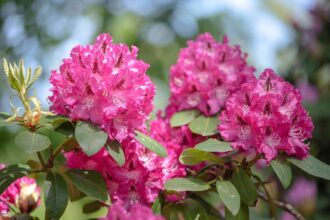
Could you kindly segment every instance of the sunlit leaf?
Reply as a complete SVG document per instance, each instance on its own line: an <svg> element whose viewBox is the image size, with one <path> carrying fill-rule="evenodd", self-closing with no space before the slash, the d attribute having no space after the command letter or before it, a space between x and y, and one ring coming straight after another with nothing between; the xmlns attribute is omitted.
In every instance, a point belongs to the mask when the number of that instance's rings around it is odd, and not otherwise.
<svg viewBox="0 0 330 220"><path fill-rule="evenodd" d="M220 141L216 139L212 138L209 139L203 142L199 143L195 146L195 150L196 149L207 152L227 152L233 150L229 143Z"/></svg>
<svg viewBox="0 0 330 220"><path fill-rule="evenodd" d="M108 134L100 128L97 126L87 122L79 121L76 126L75 131L75 135L76 139L80 146L83 150L88 156L94 155L96 153L105 145L108 138Z"/></svg>
<svg viewBox="0 0 330 220"><path fill-rule="evenodd" d="M197 165L201 163L206 161L220 164L224 163L224 160L216 155L212 153L203 151L197 149L191 148L186 148L181 154L179 158L179 160L182 164L189 165Z"/></svg>
<svg viewBox="0 0 330 220"><path fill-rule="evenodd" d="M219 195L221 199L230 212L234 215L235 215L239 212L240 206L240 196L234 185L229 181L217 181L216 184L216 188Z"/></svg>
<svg viewBox="0 0 330 220"><path fill-rule="evenodd" d="M219 120L217 116L209 117L203 116L205 115L201 115L199 116L191 122L189 124L189 128L193 133L198 134L204 136L210 136L215 134L218 133L217 128L218 123L219 125Z"/></svg>
<svg viewBox="0 0 330 220"><path fill-rule="evenodd" d="M147 135L144 134L138 131L136 131L136 137L139 142L143 145L150 150L154 152L161 157L165 157L167 156L167 152L165 148L157 141Z"/></svg>
<svg viewBox="0 0 330 220"><path fill-rule="evenodd" d="M190 178L186 178L176 177L178 178L174 178L167 181L164 186L166 190L181 191L204 191L209 189L210 187L210 185L202 181L202 180Z"/></svg>
<svg viewBox="0 0 330 220"><path fill-rule="evenodd" d="M51 143L50 139L46 136L34 132L26 131L21 131L15 138L15 144L22 150L27 153L31 153L30 154L47 149L51 144Z"/></svg>
<svg viewBox="0 0 330 220"><path fill-rule="evenodd" d="M171 127L176 127L188 124L190 122L196 118L200 113L198 111L194 110L188 110L184 111L178 112L173 115L170 120Z"/></svg>

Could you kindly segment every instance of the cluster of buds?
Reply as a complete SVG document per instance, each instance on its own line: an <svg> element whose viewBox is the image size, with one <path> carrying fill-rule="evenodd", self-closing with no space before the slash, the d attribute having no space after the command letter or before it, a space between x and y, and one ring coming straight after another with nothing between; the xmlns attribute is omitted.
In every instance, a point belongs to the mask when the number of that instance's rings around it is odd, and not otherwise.
<svg viewBox="0 0 330 220"><path fill-rule="evenodd" d="M21 123L25 126L29 128L35 127L38 123L42 115L43 114L47 115L51 115L53 113L47 112L43 112L41 108L40 101L34 96L29 96L29 88L34 84L36 80L38 80L41 74L42 70L40 66L35 69L33 73L31 68L28 68L26 72L25 69L23 60L20 60L19 64L13 63L14 64L9 63L6 59L3 59L3 67L4 71L9 83L10 87L16 91L18 96L24 107L25 112L22 117L18 116L20 108L15 107L12 102L10 102L13 115L6 120L7 122L17 121Z"/></svg>

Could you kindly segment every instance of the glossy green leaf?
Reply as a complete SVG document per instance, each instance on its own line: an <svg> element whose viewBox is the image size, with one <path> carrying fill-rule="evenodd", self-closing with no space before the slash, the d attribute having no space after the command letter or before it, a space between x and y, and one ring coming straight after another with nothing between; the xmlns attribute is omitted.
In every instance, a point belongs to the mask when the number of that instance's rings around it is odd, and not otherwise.
<svg viewBox="0 0 330 220"><path fill-rule="evenodd" d="M115 141L108 141L105 147L106 147L107 152L111 155L112 158L116 161L119 166L123 166L125 163L125 155L119 142L114 140Z"/></svg>
<svg viewBox="0 0 330 220"><path fill-rule="evenodd" d="M197 192L193 193L195 194L202 199L207 203L212 206L215 210L219 210L223 203L220 198L217 192L211 190L207 190L209 191Z"/></svg>
<svg viewBox="0 0 330 220"><path fill-rule="evenodd" d="M174 178L167 181L164 186L166 190L181 191L204 191L210 189L210 185L202 181L202 180L190 178L185 178L177 177L179 178Z"/></svg>
<svg viewBox="0 0 330 220"><path fill-rule="evenodd" d="M189 165L197 165L203 162L207 161L215 163L220 163L220 164L224 162L224 160L216 155L212 153L203 151L197 149L191 148L186 148L181 154L179 158L179 160L182 164Z"/></svg>
<svg viewBox="0 0 330 220"><path fill-rule="evenodd" d="M328 180L330 180L330 166L321 161L314 157L310 155L306 158L307 159L301 160L293 158L288 158L289 162L293 164L302 170L311 175Z"/></svg>
<svg viewBox="0 0 330 220"><path fill-rule="evenodd" d="M229 143L220 141L216 139L212 138L209 139L203 142L199 143L195 146L195 150L196 149L207 152L227 152L233 150Z"/></svg>
<svg viewBox="0 0 330 220"><path fill-rule="evenodd" d="M22 164L15 164L6 167L0 170L0 194L2 194L15 180L24 176L27 176L29 171L30 171L30 167L28 165Z"/></svg>
<svg viewBox="0 0 330 220"><path fill-rule="evenodd" d="M59 146L63 144L67 141L68 138L63 134L61 133L45 127L44 127L40 129L39 128L38 133L42 134L46 136L50 139L53 150L54 149Z"/></svg>
<svg viewBox="0 0 330 220"><path fill-rule="evenodd" d="M83 208L83 213L88 214L95 212L102 208L102 203L99 201L94 201L90 202L84 205Z"/></svg>
<svg viewBox="0 0 330 220"><path fill-rule="evenodd" d="M178 112L173 115L170 120L171 127L176 127L188 124L189 123L197 117L200 113L198 111L194 110L188 110L184 111Z"/></svg>
<svg viewBox="0 0 330 220"><path fill-rule="evenodd" d="M15 138L15 144L22 150L27 153L31 153L30 154L47 149L51 144L51 143L50 139L46 136L34 132L26 131L21 131Z"/></svg>
<svg viewBox="0 0 330 220"><path fill-rule="evenodd" d="M225 214L225 219L228 220L249 220L249 210L248 206L242 203L241 204L239 211L236 215L233 215L226 207Z"/></svg>
<svg viewBox="0 0 330 220"><path fill-rule="evenodd" d="M152 138L147 135L144 134L138 131L136 131L136 137L139 142L143 145L150 150L154 152L161 157L163 157L163 158L167 156L167 152L165 148L158 142Z"/></svg>
<svg viewBox="0 0 330 220"><path fill-rule="evenodd" d="M251 206L254 205L258 197L257 192L257 190L254 183L252 182L251 178L247 175L245 171L241 169L238 169L238 170L234 172L232 178L232 182L239 193L240 195L241 200L247 205Z"/></svg>
<svg viewBox="0 0 330 220"><path fill-rule="evenodd" d="M271 166L279 179L284 188L286 188L290 185L292 178L292 172L290 167L288 163L283 159L278 157L274 160L271 161Z"/></svg>
<svg viewBox="0 0 330 220"><path fill-rule="evenodd" d="M217 181L216 184L216 188L219 195L221 199L230 212L234 215L235 215L239 212L240 206L240 196L234 185L229 181Z"/></svg>
<svg viewBox="0 0 330 220"><path fill-rule="evenodd" d="M77 141L85 153L89 156L90 156L96 153L105 145L108 138L108 134L99 127L90 123L79 121L76 125L75 132L75 136Z"/></svg>
<svg viewBox="0 0 330 220"><path fill-rule="evenodd" d="M82 192L86 195L101 201L106 201L108 198L107 190L104 178L101 174L95 171L91 170L86 170L72 169L67 172L68 177L72 180L73 184Z"/></svg>
<svg viewBox="0 0 330 220"><path fill-rule="evenodd" d="M60 219L64 212L68 203L68 193L66 183L62 176L60 174L54 173L50 171L51 172L48 172L44 186L45 195L44 200L45 198L46 213L47 219L54 220Z"/></svg>
<svg viewBox="0 0 330 220"><path fill-rule="evenodd" d="M197 201L188 198L181 203L176 204L172 203L163 208L162 214L165 216L166 219L171 220L183 220L181 219L188 220L209 220L208 215L206 211L202 205L200 205Z"/></svg>
<svg viewBox="0 0 330 220"><path fill-rule="evenodd" d="M219 123L219 120L217 116L211 117L207 117L203 115L201 115L199 116L191 122L189 124L189 128L193 133L198 134L204 136L210 136L215 134L219 131L217 131L217 127Z"/></svg>

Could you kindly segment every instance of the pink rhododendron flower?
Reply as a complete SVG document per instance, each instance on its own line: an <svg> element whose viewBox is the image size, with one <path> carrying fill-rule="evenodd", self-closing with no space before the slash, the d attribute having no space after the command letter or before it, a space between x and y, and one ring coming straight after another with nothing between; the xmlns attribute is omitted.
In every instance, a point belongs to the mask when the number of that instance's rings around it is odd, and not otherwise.
<svg viewBox="0 0 330 220"><path fill-rule="evenodd" d="M149 65L140 60L137 60L137 55L138 49L133 46L130 51L128 46L124 44L114 44L109 34L101 34L96 39L95 44L84 46L78 45L72 49L70 58L64 59L59 71L54 70L51 74L50 81L53 86L51 90L54 94L49 98L52 104L50 109L56 113L68 116L73 120L87 120L99 125L109 133L109 138L121 141L133 134L133 130L141 127L153 109L152 102L155 92L155 88L150 79L145 73Z"/></svg>
<svg viewBox="0 0 330 220"><path fill-rule="evenodd" d="M170 74L170 84L171 96L170 100L171 104L177 106L179 111L186 109L197 109L206 115L213 115L219 112L225 104L228 97L239 88L241 84L246 82L254 78L253 72L256 71L254 67L248 66L246 60L248 54L242 53L239 46L230 46L227 37L224 38L222 43L216 41L208 32L204 34L199 35L195 41L188 41L188 47L181 49L177 63L171 67Z"/></svg>
<svg viewBox="0 0 330 220"><path fill-rule="evenodd" d="M13 205L19 209L23 213L29 213L33 211L40 203L40 189L37 185L36 180L28 177L23 177L18 179L7 188L0 196L0 215L6 215L9 211L8 205ZM0 164L0 169L3 169L5 166L2 164Z"/></svg>
<svg viewBox="0 0 330 220"><path fill-rule="evenodd" d="M167 180L176 176L185 176L185 170L178 160L179 155L177 154L174 146L166 145L168 156L165 158L161 158L154 153L148 150L138 142L134 140L127 140L122 143L126 159L125 164L121 167L114 161L104 149L93 156L89 157L81 151L75 151L67 153L65 155L67 159L67 166L71 168L86 169L96 170L102 174L106 180L110 194L113 200L121 200L125 203L129 204L137 202L144 203L150 203L154 201L158 195L159 191L164 189L164 184Z"/></svg>
<svg viewBox="0 0 330 220"><path fill-rule="evenodd" d="M226 103L226 109L221 113L219 130L222 136L225 140L230 142L233 147L244 151L253 148L259 153L263 154L266 160L269 161L276 157L279 152L284 152L288 155L291 155L301 159L308 155L309 147L303 142L312 135L313 125L312 121L305 109L302 107L300 93L291 85L277 75L270 69L266 69L261 75L259 79L246 83L241 86L241 90L231 96Z"/></svg>
<svg viewBox="0 0 330 220"><path fill-rule="evenodd" d="M306 217L311 217L315 211L316 206L317 192L317 185L315 181L309 180L303 177L298 177L287 193L284 198L284 200L292 205L296 208ZM293 220L296 218L287 212L284 212L281 218L283 220Z"/></svg>
<svg viewBox="0 0 330 220"><path fill-rule="evenodd" d="M104 220L133 220L131 219L138 220L165 220L165 218L161 216L153 214L153 213L150 207L137 203L132 205L128 209L121 201L117 201L117 202L111 205L109 209L109 211L107 217L101 219Z"/></svg>

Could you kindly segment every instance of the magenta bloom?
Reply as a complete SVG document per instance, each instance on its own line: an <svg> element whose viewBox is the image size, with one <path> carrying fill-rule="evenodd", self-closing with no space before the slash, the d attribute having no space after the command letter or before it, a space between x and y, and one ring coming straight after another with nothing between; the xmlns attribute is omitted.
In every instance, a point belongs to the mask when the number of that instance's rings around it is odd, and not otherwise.
<svg viewBox="0 0 330 220"><path fill-rule="evenodd" d="M138 202L148 204L153 202L158 195L159 191L164 189L164 183L169 179L178 176L185 176L185 171L184 166L180 164L178 160L179 154L177 154L175 146L167 145L168 156L165 158L161 158L154 153L148 150L138 142L134 140L125 140L122 144L125 153L126 163L120 168L104 149L94 155L89 157L81 151L65 153L67 160L67 166L71 168L86 169L96 170L102 174L106 180L109 192L114 201L120 200L127 204Z"/></svg>
<svg viewBox="0 0 330 220"><path fill-rule="evenodd" d="M130 136L136 128L140 128L147 119L153 108L152 103L155 91L155 88L149 77L145 74L149 65L137 59L137 55L138 49L134 46L130 49L126 44L114 44L109 34L101 34L96 39L94 45L83 46L79 45L73 48L71 52L70 58L64 59L59 71L54 70L51 74L50 81L53 86L51 90L54 94L49 98L52 104L50 109L56 113L68 116L73 120L87 120L99 125L109 133L109 138L121 141Z"/></svg>
<svg viewBox="0 0 330 220"><path fill-rule="evenodd" d="M254 78L253 72L256 71L254 67L248 66L246 60L248 54L242 53L239 46L230 46L227 37L224 37L222 44L218 42L208 33L199 35L195 41L188 41L188 47L181 49L177 63L171 67L170 74L170 84L171 96L170 101L172 105L177 106L179 111L186 109L197 109L206 115L213 115L219 112L223 108L228 97L239 88L241 84L246 82Z"/></svg>
<svg viewBox="0 0 330 220"><path fill-rule="evenodd" d="M117 202L111 205L109 209L109 211L107 217L106 217L101 220L133 220L131 219L138 220L165 220L165 218L161 216L153 214L151 209L147 206L137 203L130 206L132 207L126 208L122 201L117 201Z"/></svg>
<svg viewBox="0 0 330 220"><path fill-rule="evenodd" d="M6 215L9 211L8 205L13 205L17 208L23 213L29 213L33 211L40 203L40 189L37 185L36 180L28 177L23 177L18 179L9 186L0 196L0 215ZM0 164L0 169L3 169L5 166L2 164Z"/></svg>
<svg viewBox="0 0 330 220"><path fill-rule="evenodd" d="M292 86L277 75L270 69L266 69L261 75L259 80L251 81L242 85L240 90L229 98L226 103L226 109L221 113L220 120L219 131L224 139L230 142L235 149L244 150L255 149L257 153L263 154L266 160L269 161L276 157L279 152L284 152L288 155L302 159L308 155L309 147L303 142L312 135L313 125L312 121L308 114L301 104L301 97L299 91Z"/></svg>

